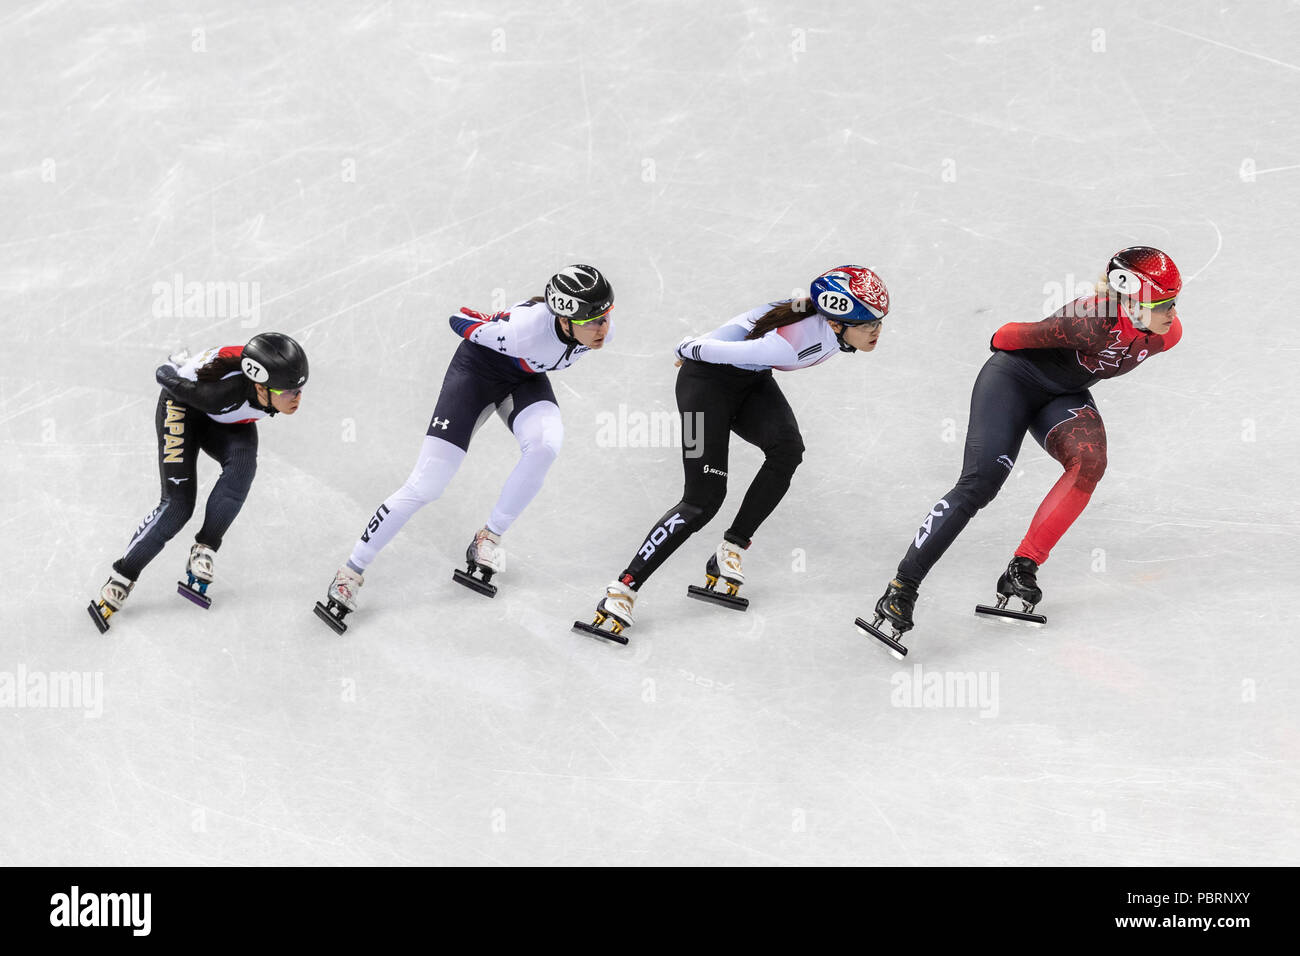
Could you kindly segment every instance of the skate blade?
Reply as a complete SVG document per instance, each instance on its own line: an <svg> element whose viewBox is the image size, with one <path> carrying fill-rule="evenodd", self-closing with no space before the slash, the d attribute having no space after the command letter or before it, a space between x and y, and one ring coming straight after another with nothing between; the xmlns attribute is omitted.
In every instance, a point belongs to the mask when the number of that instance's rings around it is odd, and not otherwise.
<svg viewBox="0 0 1300 956"><path fill-rule="evenodd" d="M314 610L315 614L338 634L341 635L347 630L347 626L342 619L342 616L337 617L329 612L329 608L325 605L318 601L315 604Z"/></svg>
<svg viewBox="0 0 1300 956"><path fill-rule="evenodd" d="M622 634L595 625L580 621L574 621L572 630L584 633L623 645L628 645L629 639Z"/></svg>
<svg viewBox="0 0 1300 956"><path fill-rule="evenodd" d="M466 587L490 598L494 597L497 592L497 587L460 569L455 569L453 573L453 580Z"/></svg>
<svg viewBox="0 0 1300 956"><path fill-rule="evenodd" d="M212 599L201 593L196 588L192 588L184 582L178 581L178 594L189 599L197 605L205 609L210 608Z"/></svg>
<svg viewBox="0 0 1300 956"><path fill-rule="evenodd" d="M996 618L1006 621L1024 623L1034 626L1043 626L1048 622L1045 615L1020 611L981 604L976 606L975 610L977 614Z"/></svg>
<svg viewBox="0 0 1300 956"><path fill-rule="evenodd" d="M748 599L716 591L709 588L693 585L689 585L687 596L744 612L749 606Z"/></svg>
<svg viewBox="0 0 1300 956"><path fill-rule="evenodd" d="M109 620L104 616L100 614L95 605L95 602L91 602L88 606L88 610L98 629L101 634L107 633L109 629ZM114 613L110 611L109 614Z"/></svg>
<svg viewBox="0 0 1300 956"><path fill-rule="evenodd" d="M907 655L908 649L895 638L887 635L877 627L861 618L855 618L855 625L860 629L884 644L889 650L892 656L901 660Z"/></svg>

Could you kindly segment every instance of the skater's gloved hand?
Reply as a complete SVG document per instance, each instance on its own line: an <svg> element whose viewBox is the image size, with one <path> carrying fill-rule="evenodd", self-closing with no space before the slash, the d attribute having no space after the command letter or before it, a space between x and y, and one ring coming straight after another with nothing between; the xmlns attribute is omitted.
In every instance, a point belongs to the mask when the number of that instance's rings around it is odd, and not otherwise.
<svg viewBox="0 0 1300 956"><path fill-rule="evenodd" d="M461 307L459 311L463 314L472 318L478 321L494 321L508 318L510 314L509 310L490 314L483 313L468 307Z"/></svg>
<svg viewBox="0 0 1300 956"><path fill-rule="evenodd" d="M181 348L180 350L168 356L167 363L178 370L184 366L191 358L191 354L187 348Z"/></svg>
<svg viewBox="0 0 1300 956"><path fill-rule="evenodd" d="M691 336L685 336L678 344L675 350L676 358L675 367L680 367L686 357L685 352L688 347L696 340Z"/></svg>

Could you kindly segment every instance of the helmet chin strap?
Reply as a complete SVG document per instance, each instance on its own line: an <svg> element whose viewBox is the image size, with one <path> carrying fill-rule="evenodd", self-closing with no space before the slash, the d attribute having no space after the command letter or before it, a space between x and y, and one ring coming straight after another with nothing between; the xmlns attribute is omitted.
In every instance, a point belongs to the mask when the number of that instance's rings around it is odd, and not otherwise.
<svg viewBox="0 0 1300 956"><path fill-rule="evenodd" d="M835 333L839 348L841 352L851 353L857 351L857 348L847 343L844 336L848 328L846 324L841 322L839 331Z"/></svg>
<svg viewBox="0 0 1300 956"><path fill-rule="evenodd" d="M1139 330L1150 334L1151 330L1141 322L1141 318L1142 306L1135 298L1129 297L1128 301L1125 305L1125 310L1132 324Z"/></svg>
<svg viewBox="0 0 1300 956"><path fill-rule="evenodd" d="M556 315L556 322L557 332L561 340L570 346L574 346L580 344L578 339L572 333L572 326L570 322L567 332L565 329L565 319Z"/></svg>
<svg viewBox="0 0 1300 956"><path fill-rule="evenodd" d="M264 385L260 385L266 392L267 401L264 405L257 398L257 389L259 385L254 384L254 397L258 406L268 413L272 417L278 413L273 404L270 392L269 386Z"/></svg>

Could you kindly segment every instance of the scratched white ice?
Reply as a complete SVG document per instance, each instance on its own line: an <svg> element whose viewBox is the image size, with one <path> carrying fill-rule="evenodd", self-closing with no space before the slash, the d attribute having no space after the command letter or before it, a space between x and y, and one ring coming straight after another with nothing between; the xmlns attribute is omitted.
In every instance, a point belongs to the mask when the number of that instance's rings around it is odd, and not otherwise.
<svg viewBox="0 0 1300 956"><path fill-rule="evenodd" d="M5 557L0 669L0 863L1298 864L1297 682L1295 322L1300 10L1286 5L1106 3L1089 12L1021 2L936 6L652 3L480 4L440 12L405 2L283 10L247 1L164 13L148 3L12 5L0 20L0 314L6 351L0 400ZM1048 627L1030 631L974 617L1059 468L1029 442L1007 486L926 581L905 665L857 632L927 508L957 478L971 383L999 323L1040 318L1066 285L1090 281L1113 250L1137 242L1165 247L1183 267L1185 339L1172 353L1094 389L1110 434L1110 468L1088 509L1041 572ZM879 349L780 377L809 447L790 494L746 554L747 614L686 600L760 458L737 441L725 511L644 589L626 650L571 633L682 486L677 450L607 436L673 404L672 344L849 260L879 269L895 299ZM550 271L575 260L599 265L617 286L616 343L553 378L566 421L565 446L542 494L505 538L510 564L490 602L450 578L516 456L505 428L489 422L445 498L422 512L370 569L351 630L338 638L310 613L367 518L412 466L455 340L445 315L538 293ZM313 372L300 414L261 425L260 473L219 556L210 612L175 595L194 521L147 571L106 637L96 633L85 607L157 494L153 369L172 348L241 343L258 330L285 330L306 344ZM234 283L249 308L214 300L190 317L165 291L175 283ZM91 674L81 706L43 707L39 686L71 672Z"/></svg>

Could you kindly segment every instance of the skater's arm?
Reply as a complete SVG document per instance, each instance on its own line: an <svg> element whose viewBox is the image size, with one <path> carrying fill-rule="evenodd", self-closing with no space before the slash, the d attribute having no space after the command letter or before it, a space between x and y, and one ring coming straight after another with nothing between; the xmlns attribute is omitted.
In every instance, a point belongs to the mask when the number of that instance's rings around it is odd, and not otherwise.
<svg viewBox="0 0 1300 956"><path fill-rule="evenodd" d="M248 389L248 380L241 375L210 382L199 382L182 377L174 365L164 364L156 369L156 381L173 400L206 413L215 413L226 409Z"/></svg>
<svg viewBox="0 0 1300 956"><path fill-rule="evenodd" d="M715 364L750 365L772 367L797 363L798 355L788 341L774 331L755 340L728 341L711 338L696 338L683 340L675 350L678 357Z"/></svg>
<svg viewBox="0 0 1300 956"><path fill-rule="evenodd" d="M449 321L452 329L464 338L486 348L516 358L523 357L534 337L533 322L525 321L511 323L511 312L502 312L487 316L462 307L463 316L450 316Z"/></svg>
<svg viewBox="0 0 1300 956"><path fill-rule="evenodd" d="M1007 323L995 332L991 341L991 348L995 350L1044 349L1056 348L1095 352L1105 348L1110 340L1109 330L1115 323L1114 317L1098 314L1094 308L1071 308L1074 303L1059 312L1038 322L1026 323Z"/></svg>

